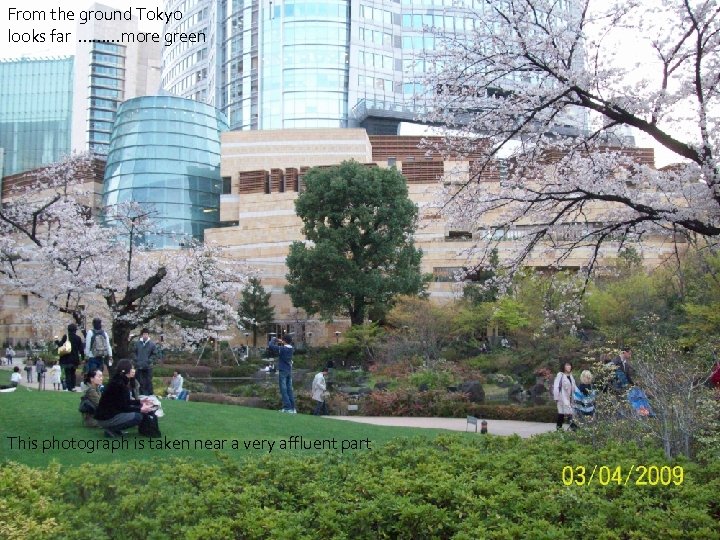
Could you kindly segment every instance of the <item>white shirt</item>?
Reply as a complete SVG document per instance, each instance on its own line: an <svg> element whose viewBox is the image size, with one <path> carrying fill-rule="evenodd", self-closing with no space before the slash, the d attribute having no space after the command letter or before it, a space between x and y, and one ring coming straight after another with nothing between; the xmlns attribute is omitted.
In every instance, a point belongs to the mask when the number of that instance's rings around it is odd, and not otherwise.
<svg viewBox="0 0 720 540"><path fill-rule="evenodd" d="M312 387L312 399L321 402L325 400L326 387L326 383L325 378L323 372L318 372L313 380Z"/></svg>

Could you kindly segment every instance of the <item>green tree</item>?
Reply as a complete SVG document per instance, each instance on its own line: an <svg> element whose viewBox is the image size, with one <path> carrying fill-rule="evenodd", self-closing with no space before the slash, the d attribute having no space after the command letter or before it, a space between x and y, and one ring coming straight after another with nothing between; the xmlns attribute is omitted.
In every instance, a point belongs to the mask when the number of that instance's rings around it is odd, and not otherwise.
<svg viewBox="0 0 720 540"><path fill-rule="evenodd" d="M239 306L238 313L242 323L245 328L252 329L253 343L253 347L257 347L257 333L262 330L273 321L275 315L274 310L269 301L270 293L265 291L258 278L252 277L249 281L247 286L242 292L242 298Z"/></svg>
<svg viewBox="0 0 720 540"><path fill-rule="evenodd" d="M405 179L394 169L370 168L353 161L347 161L336 167L311 169L304 177L306 189L296 201L296 213L304 222L303 232L309 243L293 242L287 260L288 272L286 289L296 307L303 308L309 314L319 313L328 321L334 315L348 315L352 325L362 324L369 309L387 307L397 294L418 294L423 288L424 283L420 270L421 251L415 248L412 237L417 223L417 208L409 198Z"/></svg>

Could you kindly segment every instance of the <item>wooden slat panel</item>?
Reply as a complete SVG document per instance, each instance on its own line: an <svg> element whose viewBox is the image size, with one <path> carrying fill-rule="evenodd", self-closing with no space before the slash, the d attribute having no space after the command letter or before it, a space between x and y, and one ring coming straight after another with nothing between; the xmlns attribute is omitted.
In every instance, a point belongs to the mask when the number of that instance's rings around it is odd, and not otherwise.
<svg viewBox="0 0 720 540"><path fill-rule="evenodd" d="M263 170L255 170L253 171L244 171L239 173L238 192L239 194L260 193L266 193L266 183L268 172Z"/></svg>

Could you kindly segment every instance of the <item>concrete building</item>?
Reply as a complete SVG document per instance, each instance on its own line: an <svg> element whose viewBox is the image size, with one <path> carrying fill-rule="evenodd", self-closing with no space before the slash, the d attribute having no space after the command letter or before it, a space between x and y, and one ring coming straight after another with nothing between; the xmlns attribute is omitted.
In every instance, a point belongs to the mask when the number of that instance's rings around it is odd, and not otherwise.
<svg viewBox="0 0 720 540"><path fill-rule="evenodd" d="M369 135L364 129L307 129L251 132L227 132L222 135L222 153L221 172L224 182L224 193L221 198L220 219L225 227L206 230L205 240L225 246L229 254L260 270L263 286L271 291L279 330L312 331L314 343L331 342L334 332L347 328L347 320L328 325L312 319L293 307L289 297L284 291L286 270L285 261L291 242L304 240L301 221L295 214L294 203L303 188L303 176L308 167L334 165L349 159L382 167L396 167L407 179L410 199L419 204L433 202L440 178L452 171L454 180L467 179L473 160L445 160L438 154L427 155L419 146L421 137ZM429 287L430 298L438 302L447 302L461 295L463 285L455 280L455 273L472 264L464 252L480 237L491 232L481 224L451 225L434 208L429 206L421 208L419 224L415 237L416 246L423 250L421 271L435 276ZM643 253L645 265L654 266L674 252L671 238L645 238L647 247ZM589 248L575 251L564 263L567 268L579 268L589 258ZM523 228L521 223L515 230L509 231L499 246L500 257L512 248L514 231ZM629 150L643 163L654 164L653 149ZM610 242L602 250L601 263L615 258L619 244ZM490 190L501 181L497 171L482 178ZM551 263L547 258L536 257L528 261L531 266L545 268Z"/></svg>

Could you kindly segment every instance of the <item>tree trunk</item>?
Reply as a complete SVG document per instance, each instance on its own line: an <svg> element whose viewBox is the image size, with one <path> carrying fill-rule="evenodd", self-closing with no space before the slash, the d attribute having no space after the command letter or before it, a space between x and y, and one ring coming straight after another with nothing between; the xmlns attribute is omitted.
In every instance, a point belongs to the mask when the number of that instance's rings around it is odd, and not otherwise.
<svg viewBox="0 0 720 540"><path fill-rule="evenodd" d="M366 306L364 303L363 298L356 298L354 302L354 306L349 310L350 312L351 326L361 325L364 323L364 319Z"/></svg>
<svg viewBox="0 0 720 540"><path fill-rule="evenodd" d="M123 321L117 321L113 324L112 333L113 356L115 361L126 358L131 358L129 341L131 332L133 327L130 323Z"/></svg>

